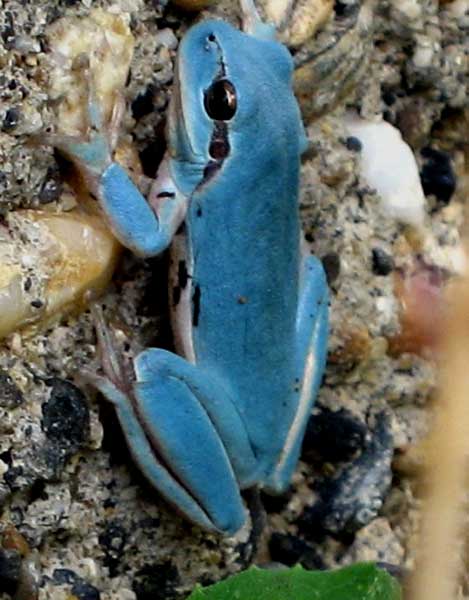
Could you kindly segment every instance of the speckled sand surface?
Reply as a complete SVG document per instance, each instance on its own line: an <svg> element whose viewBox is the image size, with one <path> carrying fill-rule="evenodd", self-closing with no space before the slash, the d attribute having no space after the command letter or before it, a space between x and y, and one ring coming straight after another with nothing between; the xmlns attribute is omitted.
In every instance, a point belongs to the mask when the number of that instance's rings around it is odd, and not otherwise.
<svg viewBox="0 0 469 600"><path fill-rule="evenodd" d="M412 329L400 333L398 285L416 274L428 275L435 286L461 267L459 230L468 193L468 69L469 3L465 0L378 0L363 53L365 67L341 99L331 102L324 115L308 124L310 148L303 162L301 206L306 238L327 269L332 294L329 366L290 493L280 499L264 498L269 518L265 544L257 560L291 564L298 560L310 568L330 567L365 559L411 567L418 512L411 461L405 461L409 447L420 439L428 427L429 406L435 382L434 364ZM95 366L95 334L90 315L83 312L29 337L17 331L6 338L0 348L0 539L0 591L17 593L17 598L131 600L183 598L196 582L210 583L245 567L252 559L248 525L236 538L224 539L205 534L180 519L142 480L130 459L111 407L74 379L79 368ZM7 211L28 207L50 210L65 206L69 188L51 149L29 144L32 135L54 125L54 106L48 102L47 30L51 23L63 16L82 16L98 6L128 13L136 44L126 96L129 104L125 125L141 155L145 175L153 176L164 148L163 127L178 41L194 18L158 0L38 0L32 1L0 0L0 226L5 227ZM381 116L401 131L424 175L425 217L416 229L410 229L391 216L385 204L360 176L360 142L346 135L344 110L356 110L368 120ZM166 302L166 257L141 262L126 253L103 301L107 321L123 330L120 340L131 355L147 345L168 345L170 338ZM315 39L318 48L325 46L361 6L353 0L335 2L335 17ZM27 294L40 310L41 290L34 285L35 265L31 264ZM218 13L236 14L229 0L218 6ZM24 233L24 245L36 243Z"/></svg>

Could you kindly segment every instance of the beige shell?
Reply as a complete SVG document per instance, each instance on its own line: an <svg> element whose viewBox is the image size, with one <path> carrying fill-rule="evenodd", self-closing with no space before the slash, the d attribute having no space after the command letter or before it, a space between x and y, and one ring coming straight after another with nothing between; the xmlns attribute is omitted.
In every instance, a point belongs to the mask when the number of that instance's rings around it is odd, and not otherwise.
<svg viewBox="0 0 469 600"><path fill-rule="evenodd" d="M315 39L310 40L303 45L294 56L295 67L293 87L301 108L303 119L307 123L330 110L347 95L353 91L366 70L372 45L373 17L376 0L364 0L358 13L350 17L339 27L328 28Z"/></svg>
<svg viewBox="0 0 469 600"><path fill-rule="evenodd" d="M279 40L293 50L295 70L294 77L294 90L300 104L303 118L306 124L332 109L340 101L354 90L365 72L372 45L373 15L378 0L365 0L345 17L335 18L334 0L254 0L264 21L273 23L277 30Z"/></svg>
<svg viewBox="0 0 469 600"><path fill-rule="evenodd" d="M274 23L278 30L280 39L288 45L292 47L298 47L312 37L328 20L333 15L334 0L258 0L257 4L263 9L267 21Z"/></svg>

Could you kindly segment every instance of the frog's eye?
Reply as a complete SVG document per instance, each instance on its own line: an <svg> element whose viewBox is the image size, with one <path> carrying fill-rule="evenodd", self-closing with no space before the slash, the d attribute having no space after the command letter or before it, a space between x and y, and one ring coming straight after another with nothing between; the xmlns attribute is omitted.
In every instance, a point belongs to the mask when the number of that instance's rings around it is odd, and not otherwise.
<svg viewBox="0 0 469 600"><path fill-rule="evenodd" d="M204 93L204 107L209 117L214 120L221 121L228 121L235 115L237 107L237 100L235 87L228 79L221 79L214 82Z"/></svg>

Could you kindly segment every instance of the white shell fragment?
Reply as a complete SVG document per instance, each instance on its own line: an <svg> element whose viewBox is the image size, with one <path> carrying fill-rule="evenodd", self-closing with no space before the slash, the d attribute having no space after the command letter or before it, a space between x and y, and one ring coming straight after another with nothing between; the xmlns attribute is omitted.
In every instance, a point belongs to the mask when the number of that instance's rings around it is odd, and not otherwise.
<svg viewBox="0 0 469 600"><path fill-rule="evenodd" d="M381 198L386 209L392 217L404 223L419 226L423 225L425 214L425 198L420 180L419 172L416 160L410 147L403 139L398 129L384 121L373 122L362 119L355 115L350 114L346 116L345 125L348 135L358 138L362 145L360 161L361 171L361 176L370 187L375 189Z"/></svg>

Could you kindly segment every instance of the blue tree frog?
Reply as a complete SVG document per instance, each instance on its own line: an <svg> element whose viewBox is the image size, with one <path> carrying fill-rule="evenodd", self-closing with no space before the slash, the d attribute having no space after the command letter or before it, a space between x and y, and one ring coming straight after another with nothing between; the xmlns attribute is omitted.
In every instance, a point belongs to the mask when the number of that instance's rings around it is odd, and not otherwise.
<svg viewBox="0 0 469 600"><path fill-rule="evenodd" d="M87 140L55 138L54 143L81 169L117 239L141 257L154 256L172 245L169 295L177 354L158 348L148 348L136 357L131 378L118 366L110 348L103 365L105 376L94 376L94 385L113 403L135 462L154 487L188 519L206 529L234 535L243 525L246 517L240 491L255 485L277 494L288 486L297 462L305 427L324 370L328 331L328 291L321 262L302 250L298 204L300 155L306 144L299 109L291 88L293 62L287 49L275 40L275 30L261 21L252 0L241 0L244 17L244 32L221 20L208 20L191 27L180 44L168 120L168 149L147 202L121 166L113 161L110 128L101 122L99 106L91 93ZM102 324L98 331L105 345L109 340Z"/></svg>

